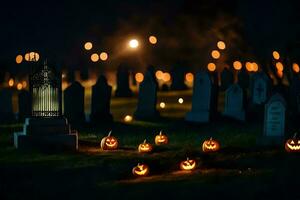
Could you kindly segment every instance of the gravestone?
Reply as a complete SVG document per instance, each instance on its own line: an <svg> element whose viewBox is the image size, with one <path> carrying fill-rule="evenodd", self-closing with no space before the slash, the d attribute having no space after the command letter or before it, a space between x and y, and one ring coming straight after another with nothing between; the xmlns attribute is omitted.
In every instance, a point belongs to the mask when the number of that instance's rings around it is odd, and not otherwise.
<svg viewBox="0 0 300 200"><path fill-rule="evenodd" d="M92 87L92 92L91 109L91 113L90 120L91 118L91 123L95 124L111 122L113 118L110 112L110 107L111 95L112 87L107 83L107 79L102 75L100 75L98 79L96 84Z"/></svg>
<svg viewBox="0 0 300 200"><path fill-rule="evenodd" d="M130 76L128 67L126 65L122 64L118 66L117 73L117 88L115 92L115 96L118 97L130 97L132 96L132 92L129 86L129 76Z"/></svg>
<svg viewBox="0 0 300 200"><path fill-rule="evenodd" d="M31 108L30 93L28 91L24 90L23 90L19 92L18 97L18 103L19 111L18 120L20 121L24 121L26 117L27 118L31 116Z"/></svg>
<svg viewBox="0 0 300 200"><path fill-rule="evenodd" d="M0 123L5 123L12 122L15 120L15 116L13 112L12 95L12 90L8 89L1 89L0 92Z"/></svg>
<svg viewBox="0 0 300 200"><path fill-rule="evenodd" d="M135 118L138 119L154 119L154 118L159 116L159 113L156 108L157 98L157 89L158 87L156 82L151 72L147 70L145 74L144 79L142 83L140 83L139 88L138 101L137 108L134 114Z"/></svg>
<svg viewBox="0 0 300 200"><path fill-rule="evenodd" d="M253 75L251 79L251 103L254 105L261 105L265 103L267 101L269 89L269 80L266 74L264 73L257 73Z"/></svg>
<svg viewBox="0 0 300 200"><path fill-rule="evenodd" d="M184 66L181 66L184 64L176 64L171 71L172 82L170 88L172 90L183 90L187 89L187 87L184 82L185 80L185 70Z"/></svg>
<svg viewBox="0 0 300 200"><path fill-rule="evenodd" d="M223 115L226 116L239 120L244 121L245 119L245 115L243 99L244 94L243 93L243 89L237 84L233 84L226 90L225 97L225 103Z"/></svg>
<svg viewBox="0 0 300 200"><path fill-rule="evenodd" d="M230 85L233 84L234 80L233 73L228 69L226 68L225 67L221 73L221 84L220 88L223 92L224 91L228 88L229 88Z"/></svg>
<svg viewBox="0 0 300 200"><path fill-rule="evenodd" d="M72 126L76 128L82 126L85 121L84 104L84 88L79 82L75 81L75 82L71 84L68 88L65 89L64 94L64 115L69 121Z"/></svg>
<svg viewBox="0 0 300 200"><path fill-rule="evenodd" d="M260 142L265 145L274 144L282 145L283 143L285 132L285 121L286 103L282 96L279 94L274 94L265 105L264 122L264 132Z"/></svg>
<svg viewBox="0 0 300 200"><path fill-rule="evenodd" d="M241 69L238 73L238 83L241 88L245 90L249 88L250 81L250 77L248 73L245 69Z"/></svg>
<svg viewBox="0 0 300 200"><path fill-rule="evenodd" d="M19 149L38 149L44 151L51 152L59 150L60 151L71 150L73 151L78 149L78 136L77 131L72 130L68 121L62 114L61 76L60 73L56 73L55 68L49 67L45 61L44 65L38 67L30 77L30 92L31 102L30 100L31 108L30 117L26 118L22 131L14 133L14 146ZM72 96L75 100L76 97Z"/></svg>
<svg viewBox="0 0 300 200"><path fill-rule="evenodd" d="M210 118L210 112L212 97L212 82L208 73L204 72L197 72L194 81L194 83L192 101L192 107L191 111L186 114L185 120L191 122L208 122Z"/></svg>

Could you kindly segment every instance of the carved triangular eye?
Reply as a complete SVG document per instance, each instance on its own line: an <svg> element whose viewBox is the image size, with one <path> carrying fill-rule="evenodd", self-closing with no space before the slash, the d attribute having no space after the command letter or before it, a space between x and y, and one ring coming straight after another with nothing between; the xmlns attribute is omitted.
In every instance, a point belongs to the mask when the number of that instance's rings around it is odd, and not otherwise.
<svg viewBox="0 0 300 200"><path fill-rule="evenodd" d="M295 145L293 144L295 144L293 140L292 139L291 144Z"/></svg>
<svg viewBox="0 0 300 200"><path fill-rule="evenodd" d="M300 140L298 140L298 144L300 144Z"/></svg>

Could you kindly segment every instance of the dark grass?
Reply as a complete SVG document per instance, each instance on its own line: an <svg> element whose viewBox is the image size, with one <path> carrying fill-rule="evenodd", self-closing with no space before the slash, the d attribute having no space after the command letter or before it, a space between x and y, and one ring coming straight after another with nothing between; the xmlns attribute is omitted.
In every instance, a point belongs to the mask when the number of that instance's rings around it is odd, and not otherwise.
<svg viewBox="0 0 300 200"><path fill-rule="evenodd" d="M219 117L211 123L198 125L186 123L181 120L190 106L187 93L168 93L158 97L168 99L166 110L161 110L162 117L151 122L135 121L131 123L122 123L123 115L134 110L135 104L127 99L113 99L112 108L116 121L112 126L103 128L87 127L80 130L80 150L75 153L41 153L37 151L22 152L14 149L12 141L12 133L22 128L21 124L7 125L0 125L0 199L99 199L103 198L114 199L135 199L140 196L146 199L174 199L194 197L198 199L229 199L285 199L289 198L300 199L298 191L298 184L300 161L298 154L287 154L282 147L260 147L256 145L256 139L262 132L262 121L252 121L248 123L240 123ZM137 145L146 139L153 144L155 135L162 129L169 137L171 143L166 146L155 147L153 153L142 155L137 152ZM120 140L120 149L112 152L104 152L100 150L99 144L102 137L106 135L109 128L113 128L113 135ZM202 142L211 137L220 141L222 148L218 153L204 154L201 150ZM143 178L132 177L131 170L138 162L147 163L150 167L150 176ZM187 156L196 160L198 164L197 170L189 173L180 172L178 164L181 160L185 160ZM179 106L176 102L179 94L181 96L187 95L185 104ZM176 112L176 107L182 108ZM128 105L126 109L121 105Z"/></svg>

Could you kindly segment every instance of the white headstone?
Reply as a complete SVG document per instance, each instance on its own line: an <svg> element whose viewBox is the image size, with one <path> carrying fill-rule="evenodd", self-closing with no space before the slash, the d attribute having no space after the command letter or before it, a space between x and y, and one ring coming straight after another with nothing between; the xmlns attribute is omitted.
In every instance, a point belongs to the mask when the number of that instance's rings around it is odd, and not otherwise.
<svg viewBox="0 0 300 200"><path fill-rule="evenodd" d="M241 87L237 84L233 84L226 90L225 97L225 102L224 111L223 115L234 118L235 119L243 121L245 120L245 114L243 100L243 91Z"/></svg>
<svg viewBox="0 0 300 200"><path fill-rule="evenodd" d="M264 126L264 136L279 137L284 137L285 131L285 119L286 103L282 96L278 94L275 94L275 95L271 97L267 104L265 105Z"/></svg>
<svg viewBox="0 0 300 200"><path fill-rule="evenodd" d="M212 97L212 82L208 73L204 72L198 72L196 75L194 82L193 94L192 101L192 107L191 111L187 113L186 118L185 116L186 121L195 122L208 122L210 117L211 95Z"/></svg>

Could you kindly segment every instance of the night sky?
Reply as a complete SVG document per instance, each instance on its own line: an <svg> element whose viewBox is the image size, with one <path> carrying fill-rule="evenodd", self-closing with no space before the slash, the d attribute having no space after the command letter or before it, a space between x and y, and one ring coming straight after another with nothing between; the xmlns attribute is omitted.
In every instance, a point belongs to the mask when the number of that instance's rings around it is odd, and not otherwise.
<svg viewBox="0 0 300 200"><path fill-rule="evenodd" d="M180 27L181 24L187 24L192 21L195 26L195 30L200 32L209 29L217 17L225 15L238 20L238 32L244 41L244 46L257 55L263 55L271 48L285 49L287 45L294 44L300 40L295 37L300 34L299 15L299 2L283 0L277 1L266 1L252 0L240 1L228 0L224 1L210 0L175 0L171 1L163 0L146 0L140 1L136 0L84 1L43 2L34 0L17 2L9 1L2 4L0 9L1 27L1 61L14 60L15 54L36 50L53 58L64 60L65 56L72 57L81 48L83 43L89 40L95 42L106 49L113 48L112 38L135 33L141 34L154 33L160 38L177 37L182 40L180 48L184 49L185 40L191 36L187 33L192 32L186 27ZM172 42L166 42L166 48L176 48L176 45L168 45ZM191 48L187 43L186 49Z"/></svg>

